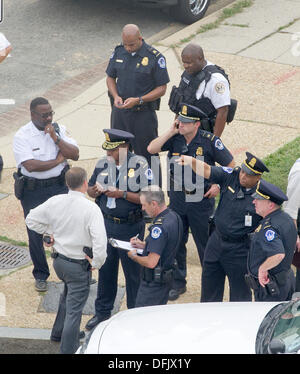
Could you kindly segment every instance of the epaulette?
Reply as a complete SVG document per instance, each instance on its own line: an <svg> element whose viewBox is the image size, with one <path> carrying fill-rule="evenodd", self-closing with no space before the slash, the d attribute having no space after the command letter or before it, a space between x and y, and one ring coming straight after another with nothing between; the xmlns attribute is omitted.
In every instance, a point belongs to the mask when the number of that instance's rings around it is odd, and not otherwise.
<svg viewBox="0 0 300 374"><path fill-rule="evenodd" d="M155 57L158 57L160 54L160 52L151 46L147 46L148 51L155 55Z"/></svg>
<svg viewBox="0 0 300 374"><path fill-rule="evenodd" d="M212 142L215 138L215 135L207 131L203 130L200 132L200 133L202 137L204 137L210 139Z"/></svg>

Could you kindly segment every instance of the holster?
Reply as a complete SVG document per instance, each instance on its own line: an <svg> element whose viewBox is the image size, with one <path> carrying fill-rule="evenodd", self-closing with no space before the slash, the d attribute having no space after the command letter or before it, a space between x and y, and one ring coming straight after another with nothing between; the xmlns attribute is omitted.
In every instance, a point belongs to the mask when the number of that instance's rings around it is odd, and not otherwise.
<svg viewBox="0 0 300 374"><path fill-rule="evenodd" d="M177 114L178 114L180 110L181 104L183 101L183 94L181 94L179 93L179 89L174 85L172 88L169 99L168 103L170 110Z"/></svg>
<svg viewBox="0 0 300 374"><path fill-rule="evenodd" d="M17 199L21 200L23 197L24 188L25 180L24 176L20 175L19 170L18 171L13 173L14 183L14 192Z"/></svg>
<svg viewBox="0 0 300 374"><path fill-rule="evenodd" d="M233 99L231 99L231 103L228 109L228 112L226 122L228 123L232 122L232 121L234 118L237 107L237 100Z"/></svg>
<svg viewBox="0 0 300 374"><path fill-rule="evenodd" d="M259 288L259 284L257 279L256 279L250 274L245 274L244 276L246 284L247 284L250 289L257 290Z"/></svg>

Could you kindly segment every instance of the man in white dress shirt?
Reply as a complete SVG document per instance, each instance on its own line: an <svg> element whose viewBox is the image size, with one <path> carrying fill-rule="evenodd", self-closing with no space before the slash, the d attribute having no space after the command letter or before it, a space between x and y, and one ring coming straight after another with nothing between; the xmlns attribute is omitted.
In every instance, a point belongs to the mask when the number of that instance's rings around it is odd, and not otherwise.
<svg viewBox="0 0 300 374"><path fill-rule="evenodd" d="M52 122L54 112L47 99L39 97L31 101L30 105L31 121L20 128L14 136L13 147L18 173L15 177L16 181L20 182L24 185L19 192L19 198L23 208L25 218L30 210L41 204L51 197L55 195L69 192L65 184L65 173L69 167L66 159L78 160L79 156L79 149L76 142L67 133L65 127ZM33 264L33 274L37 291L47 291L47 279L49 276L49 271L42 240L42 235L27 229L28 233L30 254Z"/></svg>
<svg viewBox="0 0 300 374"><path fill-rule="evenodd" d="M100 269L106 258L107 236L101 211L95 204L84 196L88 188L86 171L78 167L74 167L66 172L66 183L69 188L69 193L54 196L28 213L26 223L29 228L41 234L48 233L51 237L50 245L54 247L53 259L53 265L58 277L65 283L64 291L61 296L58 311L51 335L51 340L61 341L60 352L66 354L75 353L79 346L79 334L82 311L88 297L89 291L90 267ZM93 259L87 258L82 247L92 247Z"/></svg>

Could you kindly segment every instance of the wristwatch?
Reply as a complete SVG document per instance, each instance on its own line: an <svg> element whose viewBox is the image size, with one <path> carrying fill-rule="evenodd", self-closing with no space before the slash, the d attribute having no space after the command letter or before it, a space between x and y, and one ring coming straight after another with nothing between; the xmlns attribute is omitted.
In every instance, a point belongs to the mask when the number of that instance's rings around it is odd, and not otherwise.
<svg viewBox="0 0 300 374"><path fill-rule="evenodd" d="M127 191L124 191L123 194L123 199L125 199L126 201L127 195Z"/></svg>
<svg viewBox="0 0 300 374"><path fill-rule="evenodd" d="M56 145L60 142L61 138L58 134L57 136L57 140L55 142Z"/></svg>
<svg viewBox="0 0 300 374"><path fill-rule="evenodd" d="M139 105L142 105L144 102L145 101L141 98L143 97L139 97Z"/></svg>

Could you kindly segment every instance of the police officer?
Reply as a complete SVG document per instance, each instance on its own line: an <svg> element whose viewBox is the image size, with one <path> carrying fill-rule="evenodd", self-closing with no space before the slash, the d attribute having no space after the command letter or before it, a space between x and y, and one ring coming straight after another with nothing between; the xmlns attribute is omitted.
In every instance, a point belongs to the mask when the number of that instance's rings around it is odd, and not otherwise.
<svg viewBox="0 0 300 374"><path fill-rule="evenodd" d="M180 215L183 223L183 239L178 249L176 257L178 268L174 275L174 280L172 288L170 292L169 299L174 300L186 291L186 245L188 238L190 227L197 248L200 261L203 265L204 250L208 239L208 227L209 217L213 214L215 202L214 198L219 192L219 187L205 180L203 185L201 191L197 191L201 185L200 181L196 183L196 175L193 171L192 175L184 174L184 168L176 170L171 160L183 154L195 157L201 157L208 165L215 165L216 162L223 166L233 167L234 163L232 155L219 138L208 132L201 129L200 126L201 120L206 117L204 113L196 107L183 103L179 116L167 132L151 142L148 147L149 153L156 153L162 151L168 151L168 157L170 164L170 189L169 193L170 203L170 208ZM192 179L193 186L189 186L189 179Z"/></svg>
<svg viewBox="0 0 300 374"><path fill-rule="evenodd" d="M153 176L146 160L142 157L129 152L130 142L135 137L130 133L116 129L104 129L106 140L101 147L107 152L107 156L99 160L89 182L88 195L94 199L96 203L102 211L108 238L113 238L125 241L129 241L132 237L138 235L143 239L145 225L143 219L139 193L141 187L151 183ZM108 242L107 249L107 258L105 263L99 271L98 288L97 298L95 302L95 316L87 323L86 328L91 329L102 321L109 318L115 301L117 290L119 259L121 262L126 282L127 308L135 307L136 296L140 281L140 266L129 259L125 251L114 247Z"/></svg>
<svg viewBox="0 0 300 374"><path fill-rule="evenodd" d="M169 78L167 70L165 57L158 51L149 45L145 43L137 26L132 24L129 24L123 27L122 37L123 44L117 46L111 58L106 71L107 75L107 86L112 99L111 128L121 129L129 132L135 135L135 138L131 140L134 152L145 157L150 165L150 156L147 151L147 147L151 140L157 137L158 133L158 125L157 116L155 111L159 109L160 99L165 93Z"/></svg>
<svg viewBox="0 0 300 374"><path fill-rule="evenodd" d="M290 300L295 289L295 278L291 266L292 261L296 245L297 235L297 231L292 218L280 208L281 204L289 198L276 186L261 179L257 186L256 191L253 195L256 213L263 217L262 221L255 231L252 241L249 254L248 265L249 274L256 282L256 286L254 290L255 301L281 301Z"/></svg>
<svg viewBox="0 0 300 374"><path fill-rule="evenodd" d="M137 263L143 266L142 279L138 292L136 302L136 307L167 304L169 292L171 286L173 269L177 244L180 242L182 234L182 223L180 217L173 211L166 206L163 191L157 186L152 186L142 189L141 196L141 201L143 209L154 219L152 224L149 228L149 234L144 242L136 238L131 238L131 244L137 248L143 248L143 252L142 256L137 255L137 250L128 251L128 256Z"/></svg>
<svg viewBox="0 0 300 374"><path fill-rule="evenodd" d="M255 230L259 224L261 217L255 212L252 195L255 192L256 186L262 175L268 169L263 162L249 152L246 152L246 159L240 167L233 168L212 166L189 156L183 156L177 161L181 164L190 164L196 170L197 165L201 165L203 169L203 173L204 177L212 182L220 184L221 191L219 203L214 216L215 229L209 238L205 249L202 279L201 302L223 301L225 277L228 276L230 291L230 301L252 301L251 291L245 281L244 276L247 272L247 255L249 250L250 244L249 234Z"/></svg>
<svg viewBox="0 0 300 374"><path fill-rule="evenodd" d="M174 86L171 92L169 103L170 109L178 115L181 103L184 102L195 106L207 113L209 118L201 123L202 128L213 133L217 136L221 137L226 122L230 122L233 118L236 106L231 106L230 91L230 86L228 77L222 68L206 60L202 49L199 45L193 44L188 44L183 50L181 55L183 66L185 70L182 75L178 88Z"/></svg>
<svg viewBox="0 0 300 374"><path fill-rule="evenodd" d="M33 99L30 105L31 121L27 124L19 129L14 137L13 144L13 149L18 171L18 175L16 175L16 182L21 183L22 187L18 197L22 203L25 218L31 209L36 207L51 197L55 195L68 192L68 188L65 184L65 173L68 169L67 159L78 160L79 156L79 149L75 140L68 136L65 127L52 122L54 113L47 99L40 97ZM27 228L30 254L33 264L33 275L35 279L35 287L37 291L47 291L47 279L49 275L49 270L43 245L42 235L39 234Z"/></svg>

